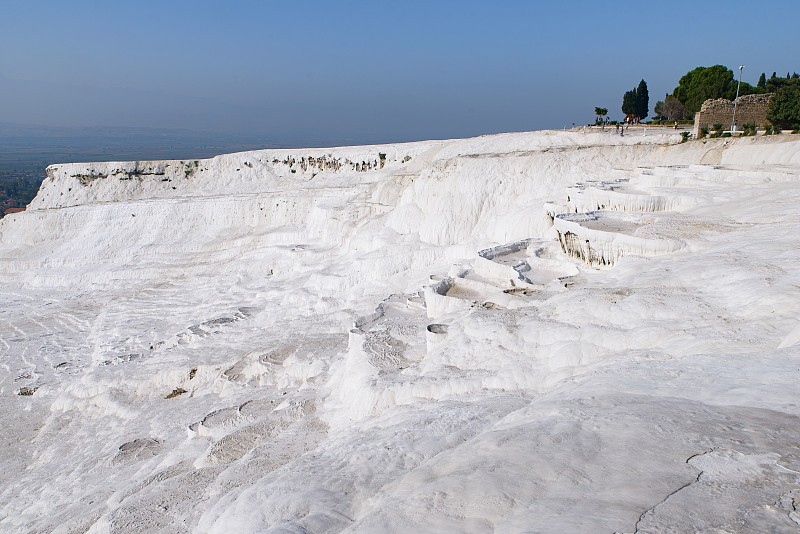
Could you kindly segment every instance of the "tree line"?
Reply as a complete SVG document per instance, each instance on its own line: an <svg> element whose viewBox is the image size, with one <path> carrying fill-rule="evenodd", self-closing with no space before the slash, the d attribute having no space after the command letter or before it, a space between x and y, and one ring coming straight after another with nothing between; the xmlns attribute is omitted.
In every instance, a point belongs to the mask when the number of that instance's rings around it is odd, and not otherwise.
<svg viewBox="0 0 800 534"><path fill-rule="evenodd" d="M784 128L800 129L800 75L787 73L786 77L779 77L775 71L770 78L766 78L766 73L762 73L756 86L736 80L733 71L722 65L717 65L710 67L697 67L680 78L678 85L663 101L658 101L654 107L655 120L679 121L693 118L706 100L721 98L732 100L738 95L775 93L767 117L771 122ZM624 93L621 110L628 120L642 121L649 115L649 96L646 82L642 79L637 87ZM608 113L605 108L595 107L595 113L601 117Z"/></svg>
<svg viewBox="0 0 800 534"><path fill-rule="evenodd" d="M765 72L761 74L756 86L736 80L733 71L721 65L716 65L711 67L697 67L682 77L671 95L667 95L664 101L657 103L655 113L671 120L679 120L693 117L700 109L705 100L722 98L732 100L736 99L737 91L739 96L755 94L775 93L767 118L773 123L788 127L800 124L800 75L787 73L786 77L779 77L775 71L769 79Z"/></svg>
<svg viewBox="0 0 800 534"><path fill-rule="evenodd" d="M37 177L24 174L16 175L13 170L10 172L0 171L0 217L1 219L7 209L15 207L25 207L36 195L42 180Z"/></svg>

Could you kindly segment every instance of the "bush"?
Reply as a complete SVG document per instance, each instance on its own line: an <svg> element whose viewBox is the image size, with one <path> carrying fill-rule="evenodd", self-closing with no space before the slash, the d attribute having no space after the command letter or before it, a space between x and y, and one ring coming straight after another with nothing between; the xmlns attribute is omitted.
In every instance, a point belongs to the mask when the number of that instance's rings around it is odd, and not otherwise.
<svg viewBox="0 0 800 534"><path fill-rule="evenodd" d="M170 393L164 398L169 399L171 399L181 395L187 392L187 391L182 388L178 387L177 387Z"/></svg>
<svg viewBox="0 0 800 534"><path fill-rule="evenodd" d="M707 135L708 137L709 132L708 128L704 127L701 127L699 131L699 138L705 138Z"/></svg>
<svg viewBox="0 0 800 534"><path fill-rule="evenodd" d="M680 133L682 138L681 143L684 143L688 141L690 134L690 132L686 131Z"/></svg>
<svg viewBox="0 0 800 534"><path fill-rule="evenodd" d="M776 134L781 134L782 132L782 130L779 125L774 125L773 128L773 133Z"/></svg>
<svg viewBox="0 0 800 534"><path fill-rule="evenodd" d="M772 130L772 125L767 124L766 126L765 124L765 131L764 135L770 135L773 133Z"/></svg>
<svg viewBox="0 0 800 534"><path fill-rule="evenodd" d="M793 127L792 134L800 134L800 124L794 124Z"/></svg>
<svg viewBox="0 0 800 534"><path fill-rule="evenodd" d="M720 123L715 123L713 126L713 130L717 132L721 132L723 129L723 125Z"/></svg>
<svg viewBox="0 0 800 534"><path fill-rule="evenodd" d="M731 132L724 132L719 136L724 138L726 137L730 137L732 136Z"/></svg>

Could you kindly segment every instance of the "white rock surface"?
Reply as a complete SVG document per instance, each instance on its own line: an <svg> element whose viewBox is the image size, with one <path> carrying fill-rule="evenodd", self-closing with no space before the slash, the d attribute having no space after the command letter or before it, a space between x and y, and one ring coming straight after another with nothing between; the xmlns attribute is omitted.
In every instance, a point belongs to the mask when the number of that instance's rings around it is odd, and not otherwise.
<svg viewBox="0 0 800 534"><path fill-rule="evenodd" d="M800 214L800 140L793 135L684 143L673 133L642 136L631 130L628 135L549 131L381 146L244 152L203 160L53 165L29 210L0 220L0 530L4 532L106 533L255 532L797 532L800 527ZM598 268L566 254L558 233L572 233L609 259Z"/></svg>

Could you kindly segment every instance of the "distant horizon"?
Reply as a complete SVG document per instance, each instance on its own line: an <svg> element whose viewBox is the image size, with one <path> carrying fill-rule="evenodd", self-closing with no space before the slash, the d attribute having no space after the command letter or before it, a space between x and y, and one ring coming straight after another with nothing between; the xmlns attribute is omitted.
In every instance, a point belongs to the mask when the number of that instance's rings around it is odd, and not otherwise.
<svg viewBox="0 0 800 534"><path fill-rule="evenodd" d="M577 0L559 3L481 2L475 0L378 4L358 0L342 4L308 0L286 3L239 2L223 5L210 1L113 3L99 5L80 0L67 4L48 0L5 5L0 25L0 48L12 52L0 56L1 122L57 128L143 128L193 131L295 144L360 144L462 138L495 133L558 129L592 121L594 107L608 108L611 118L621 118L622 96L644 79L650 94L649 110L676 87L681 76L699 66L724 65L734 70L744 64L743 80L755 85L760 73L798 71L794 25L800 14L800 3L780 0L758 9L743 0L700 3L678 0L668 6L646 3L632 8L617 2L600 4ZM704 21L712 22L716 32L703 32Z"/></svg>
<svg viewBox="0 0 800 534"><path fill-rule="evenodd" d="M336 148L350 146L382 145L478 137L483 136L549 130L553 129L545 128L520 131L490 132L458 138L439 138L380 140L335 138L323 139L296 139L261 136L254 134L246 135L179 129L115 126L69 126L17 125L12 123L0 122L0 170L6 168L28 167L40 161L46 155L48 160L63 154L69 160L70 154L92 156L92 159L81 159L66 161L55 161L51 163L72 163L108 161L123 159L203 159L226 153L255 150L319 148Z"/></svg>

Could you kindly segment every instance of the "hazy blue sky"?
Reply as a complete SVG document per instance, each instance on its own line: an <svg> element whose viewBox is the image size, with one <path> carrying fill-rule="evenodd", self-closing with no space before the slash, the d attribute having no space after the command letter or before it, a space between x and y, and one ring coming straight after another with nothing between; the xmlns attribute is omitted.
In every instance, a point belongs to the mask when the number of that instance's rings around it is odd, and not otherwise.
<svg viewBox="0 0 800 534"><path fill-rule="evenodd" d="M0 122L73 126L95 125L182 128L249 135L352 139L363 142L470 136L496 132L556 128L592 120L594 106L608 107L613 118L619 117L622 95L644 78L649 85L651 107L677 84L679 77L694 67L722 64L734 69L745 63L744 80L755 84L760 73L800 71L797 27L800 20L800 1L591 1L329 1L74 1L0 0Z"/></svg>

